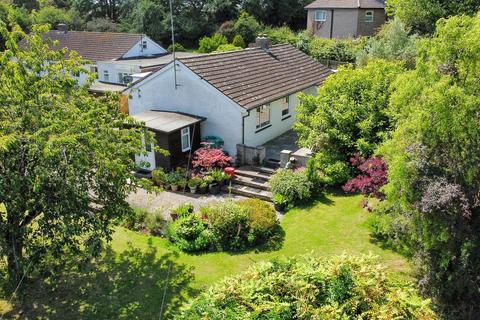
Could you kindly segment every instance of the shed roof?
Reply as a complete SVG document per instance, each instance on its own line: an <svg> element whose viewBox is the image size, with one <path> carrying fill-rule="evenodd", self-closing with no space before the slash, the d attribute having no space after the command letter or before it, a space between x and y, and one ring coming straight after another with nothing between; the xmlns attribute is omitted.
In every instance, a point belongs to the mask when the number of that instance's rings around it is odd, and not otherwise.
<svg viewBox="0 0 480 320"><path fill-rule="evenodd" d="M251 48L237 51L182 58L178 59L194 72L221 92L244 108L251 109L271 102L283 97L322 83L332 72L331 70L298 49L288 44L274 45L268 50L257 48Z"/></svg>
<svg viewBox="0 0 480 320"><path fill-rule="evenodd" d="M166 133L170 133L200 122L206 119L204 118L177 112L161 111L156 111L152 110L133 115L131 116L136 120L145 123L145 127L149 129Z"/></svg>
<svg viewBox="0 0 480 320"><path fill-rule="evenodd" d="M312 3L306 6L305 9L312 9L335 8L355 8L376 9L380 9L385 8L385 0L317 0Z"/></svg>

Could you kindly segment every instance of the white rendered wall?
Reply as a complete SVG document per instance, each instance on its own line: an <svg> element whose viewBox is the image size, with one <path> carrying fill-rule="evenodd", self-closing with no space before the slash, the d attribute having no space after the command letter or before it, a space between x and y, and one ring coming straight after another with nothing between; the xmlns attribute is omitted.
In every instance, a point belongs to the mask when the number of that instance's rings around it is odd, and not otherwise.
<svg viewBox="0 0 480 320"><path fill-rule="evenodd" d="M257 110L255 109L251 110L249 116L245 118L245 144L254 147L259 146L279 136L292 128L296 118L296 108L299 103L298 93L290 95L290 117L282 116L283 103L283 99L277 100L271 103L270 104L270 126L266 127L262 130L256 128L257 122ZM316 87L312 87L302 91L308 94L312 94L315 90L316 93Z"/></svg>
<svg viewBox="0 0 480 320"><path fill-rule="evenodd" d="M202 122L201 127L202 138L206 136L218 136L225 140L225 150L231 155L236 155L236 145L242 142L242 114L246 111L186 67L181 63L177 61L177 82L179 86L175 89L174 81L173 62L160 70L129 90L129 113L133 115L150 110L160 110L180 112L205 117L206 121Z"/></svg>
<svg viewBox="0 0 480 320"><path fill-rule="evenodd" d="M150 38L145 36L146 37L144 37L128 51L122 56L123 59L144 56L158 55L159 54L167 53L167 50L166 50L151 39ZM141 41L147 41L147 48L143 48L139 45L143 42Z"/></svg>

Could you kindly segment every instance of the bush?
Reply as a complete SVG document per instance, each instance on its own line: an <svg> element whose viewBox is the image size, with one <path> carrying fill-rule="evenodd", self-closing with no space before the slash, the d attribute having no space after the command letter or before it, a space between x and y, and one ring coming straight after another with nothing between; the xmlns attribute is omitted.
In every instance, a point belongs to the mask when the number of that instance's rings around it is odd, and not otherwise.
<svg viewBox="0 0 480 320"><path fill-rule="evenodd" d="M250 15L246 12L242 12L237 20L234 25L234 33L241 35L247 45L250 43L254 42L257 35L261 30L261 26L254 17Z"/></svg>
<svg viewBox="0 0 480 320"><path fill-rule="evenodd" d="M219 53L224 52L235 51L242 50L242 48L240 47L235 46L232 44L223 44L225 45L221 45L212 53Z"/></svg>
<svg viewBox="0 0 480 320"><path fill-rule="evenodd" d="M318 38L314 38L310 43L309 49L310 55L319 60L331 60L343 62L355 62L356 57L359 51L365 47L365 39L360 39L352 40L348 39L344 40L332 39Z"/></svg>
<svg viewBox="0 0 480 320"><path fill-rule="evenodd" d="M194 207L192 204L188 203L181 205L172 210L172 211L180 217L187 216L193 213L194 209Z"/></svg>
<svg viewBox="0 0 480 320"><path fill-rule="evenodd" d="M283 196L287 202L289 206L291 206L302 201L308 200L310 199L313 186L309 180L305 171L297 172L290 170L282 169L277 171L271 178L269 182L271 188L272 194L279 194Z"/></svg>
<svg viewBox="0 0 480 320"><path fill-rule="evenodd" d="M234 39L233 37L232 45L238 47L242 48L246 48L246 44L242 36L240 35L235 35Z"/></svg>
<svg viewBox="0 0 480 320"><path fill-rule="evenodd" d="M198 51L202 53L210 53L218 49L221 45L225 45L229 43L228 42L227 40L223 35L219 34L215 34L211 37L203 37L199 42L199 47Z"/></svg>
<svg viewBox="0 0 480 320"><path fill-rule="evenodd" d="M162 236L163 232L166 222L161 212L160 211L150 212L148 210L141 208L134 208L132 214L125 217L122 223L122 226L130 230L140 232L146 232L152 235L157 236Z"/></svg>
<svg viewBox="0 0 480 320"><path fill-rule="evenodd" d="M266 202L258 199L246 199L238 202L238 205L247 209L248 211L248 225L249 229L248 234L248 240L251 245L256 245L264 243L273 235L277 221L276 213L272 206Z"/></svg>
<svg viewBox="0 0 480 320"><path fill-rule="evenodd" d="M228 201L226 202L222 202L209 207L208 214L209 227L217 239L220 246L223 250L241 250L247 248L248 238L248 231L249 213L248 209L232 201Z"/></svg>
<svg viewBox="0 0 480 320"><path fill-rule="evenodd" d="M272 45L279 44L283 44L287 43L295 46L297 42L297 37L295 33L288 27L286 26L282 26L284 27L274 28L270 27L266 28L263 32L267 35Z"/></svg>
<svg viewBox="0 0 480 320"><path fill-rule="evenodd" d="M211 249L215 242L214 236L211 231L207 229L207 224L197 215L193 214L189 214L181 217L168 225L167 234L169 240L175 243L177 247L183 251L192 252L205 251Z"/></svg>
<svg viewBox="0 0 480 320"><path fill-rule="evenodd" d="M279 259L255 265L243 274L226 279L214 286L187 305L174 319L344 319L415 319L432 320L437 318L430 308L430 302L419 297L415 290L410 287L389 282L387 270L370 256L356 257L340 256L327 259L309 256L299 258Z"/></svg>
<svg viewBox="0 0 480 320"><path fill-rule="evenodd" d="M381 199L385 196L380 192L380 188L387 183L388 168L386 163L380 158L376 157L372 157L368 159L364 159L357 154L349 160L353 166L357 167L361 174L347 182L342 189L346 192L361 192L362 194L367 196L372 195L377 198Z"/></svg>
<svg viewBox="0 0 480 320"><path fill-rule="evenodd" d="M163 168L159 168L152 171L152 180L156 186L162 186L166 184L167 176Z"/></svg>
<svg viewBox="0 0 480 320"><path fill-rule="evenodd" d="M223 168L230 165L232 158L226 155L225 154L222 149L215 149L210 147L207 145L199 149L194 153L194 157L192 161L192 165L194 168L198 168L209 171L215 168Z"/></svg>
<svg viewBox="0 0 480 320"><path fill-rule="evenodd" d="M172 51L173 53L173 49L175 46L175 52L185 52L186 50L183 46L183 45L177 42L176 44L175 42L175 45L172 44L168 46L167 51L171 53Z"/></svg>

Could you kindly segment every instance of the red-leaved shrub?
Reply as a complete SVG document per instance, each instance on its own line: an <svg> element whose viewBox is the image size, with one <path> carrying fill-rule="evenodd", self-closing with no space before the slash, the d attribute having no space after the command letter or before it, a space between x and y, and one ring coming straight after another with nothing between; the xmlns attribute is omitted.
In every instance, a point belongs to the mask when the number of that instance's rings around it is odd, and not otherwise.
<svg viewBox="0 0 480 320"><path fill-rule="evenodd" d="M232 158L226 155L222 149L211 148L209 144L204 143L202 148L198 149L194 154L194 157L192 161L193 168L201 168L206 170L210 170L214 168L223 168L230 165Z"/></svg>
<svg viewBox="0 0 480 320"><path fill-rule="evenodd" d="M355 156L350 159L351 164L357 167L361 174L350 180L342 187L345 192L360 192L365 195L372 195L379 199L383 199L383 194L379 191L381 187L387 183L388 167L385 161L378 157L372 157L368 159L361 158L357 153Z"/></svg>

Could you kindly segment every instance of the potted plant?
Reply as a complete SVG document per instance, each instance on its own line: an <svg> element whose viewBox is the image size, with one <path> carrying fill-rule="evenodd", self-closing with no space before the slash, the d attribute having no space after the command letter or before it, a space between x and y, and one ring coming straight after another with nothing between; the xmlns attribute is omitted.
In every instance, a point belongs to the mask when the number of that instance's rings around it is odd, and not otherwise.
<svg viewBox="0 0 480 320"><path fill-rule="evenodd" d="M209 185L208 181L202 180L199 185L198 190L200 194L205 194L207 192L208 186Z"/></svg>
<svg viewBox="0 0 480 320"><path fill-rule="evenodd" d="M193 178L188 182L188 186L189 188L191 193L194 194L197 192L197 188L199 185L201 180L200 180L197 178Z"/></svg>
<svg viewBox="0 0 480 320"><path fill-rule="evenodd" d="M224 173L223 178L223 184L225 185L229 185L232 178L230 175Z"/></svg>
<svg viewBox="0 0 480 320"><path fill-rule="evenodd" d="M222 169L218 168L211 170L211 176L215 182L220 185L223 183L224 178L224 174Z"/></svg>
<svg viewBox="0 0 480 320"><path fill-rule="evenodd" d="M286 198L282 195L278 193L276 193L275 195L274 193L272 200L274 204L274 208L279 212L283 212L285 209L287 205L287 203Z"/></svg>
<svg viewBox="0 0 480 320"><path fill-rule="evenodd" d="M219 193L220 191L220 184L216 181L214 180L209 184L209 188L210 194L215 195Z"/></svg>
<svg viewBox="0 0 480 320"><path fill-rule="evenodd" d="M178 178L176 173L172 172L165 174L165 184L173 190L171 191L177 191L178 189Z"/></svg>
<svg viewBox="0 0 480 320"><path fill-rule="evenodd" d="M166 174L163 169L164 168L158 168L152 171L152 180L155 185L159 187L164 187L165 185Z"/></svg>
<svg viewBox="0 0 480 320"><path fill-rule="evenodd" d="M187 180L184 178L180 178L178 181L178 186L180 191L184 191L187 185Z"/></svg>

